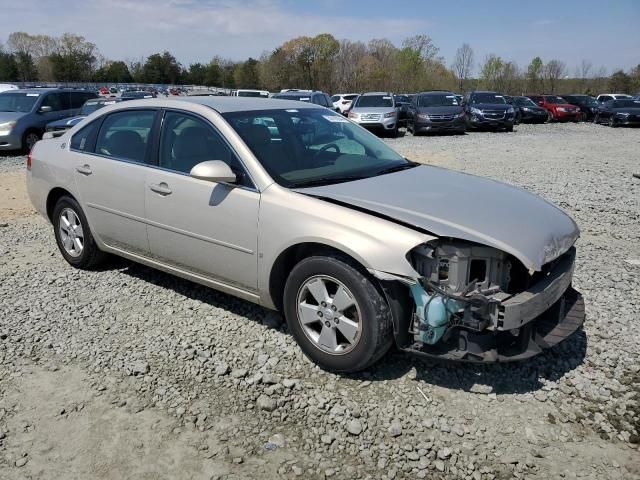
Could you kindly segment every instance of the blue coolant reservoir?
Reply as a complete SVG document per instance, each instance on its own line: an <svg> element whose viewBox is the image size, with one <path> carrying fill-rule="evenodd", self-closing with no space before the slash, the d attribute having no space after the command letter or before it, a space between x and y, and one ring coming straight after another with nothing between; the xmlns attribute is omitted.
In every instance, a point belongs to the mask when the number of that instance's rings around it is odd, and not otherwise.
<svg viewBox="0 0 640 480"><path fill-rule="evenodd" d="M464 307L464 303L447 298L440 295L428 295L419 283L411 286L411 290L416 304L416 315L419 320L418 328L421 341L426 344L432 345L438 342L445 333L452 313Z"/></svg>

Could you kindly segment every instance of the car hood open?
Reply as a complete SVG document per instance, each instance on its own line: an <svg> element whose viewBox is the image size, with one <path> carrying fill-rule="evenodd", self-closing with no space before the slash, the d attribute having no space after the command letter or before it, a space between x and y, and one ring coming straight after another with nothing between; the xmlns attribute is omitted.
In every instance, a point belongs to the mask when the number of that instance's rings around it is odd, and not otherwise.
<svg viewBox="0 0 640 480"><path fill-rule="evenodd" d="M295 189L297 192L356 207L365 211L412 226L440 237L456 238L494 247L511 254L521 261L527 269L538 271L546 263L558 257L570 248L579 236L579 229L573 219L557 207L538 196L519 188L490 179L471 175L437 167L424 165L402 171L356 181L316 187Z"/></svg>

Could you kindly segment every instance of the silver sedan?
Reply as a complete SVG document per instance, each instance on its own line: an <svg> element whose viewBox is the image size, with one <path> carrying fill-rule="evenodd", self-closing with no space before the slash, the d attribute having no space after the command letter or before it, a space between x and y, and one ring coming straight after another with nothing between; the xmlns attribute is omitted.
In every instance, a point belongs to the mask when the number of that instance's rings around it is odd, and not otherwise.
<svg viewBox="0 0 640 480"><path fill-rule="evenodd" d="M290 331L306 355L322 367L337 372L361 371L381 358L391 345L421 355L464 361L504 361L528 358L570 336L584 322L584 300L571 286L578 229L573 220L555 206L523 190L490 180L411 162L350 120L325 108L299 102L248 98L187 97L177 100L151 99L115 104L95 112L60 137L40 140L29 155L27 181L31 202L51 223L62 256L72 267L94 268L108 253L118 255L283 312Z"/></svg>

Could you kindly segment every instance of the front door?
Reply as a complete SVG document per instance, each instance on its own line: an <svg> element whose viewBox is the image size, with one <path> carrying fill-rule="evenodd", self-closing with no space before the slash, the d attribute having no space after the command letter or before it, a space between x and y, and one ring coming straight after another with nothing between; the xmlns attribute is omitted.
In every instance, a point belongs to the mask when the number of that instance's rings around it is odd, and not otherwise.
<svg viewBox="0 0 640 480"><path fill-rule="evenodd" d="M145 220L145 181L148 168L145 162L149 153L147 148L150 135L156 114L155 110L133 110L109 114L102 123L98 133L91 130L99 122L94 122L81 130L73 136L70 147L74 163L76 182L87 217L94 235L107 245L137 254L148 255L149 249Z"/></svg>
<svg viewBox="0 0 640 480"><path fill-rule="evenodd" d="M257 228L260 194L255 189L234 152L215 128L202 118L178 111L167 111L164 118L158 153L158 168L150 168L147 173L145 191L148 222L147 230L151 255L159 261L169 263L178 268L251 291L257 290ZM238 185L231 185L200 180L188 176L191 168L202 161L221 160L229 164L238 176Z"/></svg>

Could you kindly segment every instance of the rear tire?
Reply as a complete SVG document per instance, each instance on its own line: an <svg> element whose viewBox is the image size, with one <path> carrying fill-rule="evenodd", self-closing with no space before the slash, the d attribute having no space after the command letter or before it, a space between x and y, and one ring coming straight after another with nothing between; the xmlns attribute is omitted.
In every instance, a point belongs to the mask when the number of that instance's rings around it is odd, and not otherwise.
<svg viewBox="0 0 640 480"><path fill-rule="evenodd" d="M309 257L298 263L291 272L285 284L283 309L290 331L306 356L323 369L341 373L348 373L363 370L377 361L387 352L393 341L391 312L384 297L374 284L370 276L353 261L346 257L329 255Z"/></svg>
<svg viewBox="0 0 640 480"><path fill-rule="evenodd" d="M52 217L56 241L62 255L69 264L78 269L91 269L104 260L106 254L99 250L92 235L86 218L80 206L75 199L69 196L64 196L59 199L54 208Z"/></svg>
<svg viewBox="0 0 640 480"><path fill-rule="evenodd" d="M554 121L553 113L549 112L547 114L547 123L550 123Z"/></svg>

